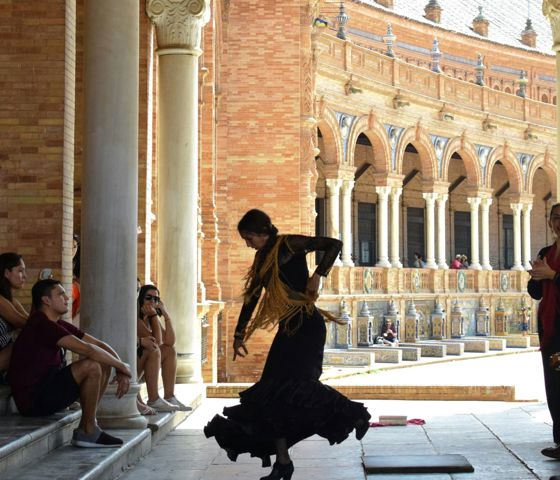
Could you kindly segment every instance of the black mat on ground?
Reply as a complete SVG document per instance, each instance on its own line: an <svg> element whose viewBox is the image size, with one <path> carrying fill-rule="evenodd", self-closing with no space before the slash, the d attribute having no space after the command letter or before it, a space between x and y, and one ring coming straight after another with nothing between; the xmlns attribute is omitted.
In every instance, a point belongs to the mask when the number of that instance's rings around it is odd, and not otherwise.
<svg viewBox="0 0 560 480"><path fill-rule="evenodd" d="M451 473L474 472L474 469L467 459L462 455L456 454L444 454L440 455L367 455L363 457L363 463L366 474L385 473Z"/></svg>

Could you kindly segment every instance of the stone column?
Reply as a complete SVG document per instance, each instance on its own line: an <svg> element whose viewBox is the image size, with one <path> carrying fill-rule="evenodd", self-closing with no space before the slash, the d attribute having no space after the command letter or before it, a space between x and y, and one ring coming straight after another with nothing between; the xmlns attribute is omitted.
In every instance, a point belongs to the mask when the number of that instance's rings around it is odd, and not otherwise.
<svg viewBox="0 0 560 480"><path fill-rule="evenodd" d="M353 180L344 180L342 186L342 239L343 243L342 254L342 260L343 266L348 266L353 267L354 263L352 260L352 193L354 182Z"/></svg>
<svg viewBox="0 0 560 480"><path fill-rule="evenodd" d="M446 262L446 227L446 211L445 206L448 199L448 194L440 194L437 198L437 208L438 238L437 242L438 252L438 268L443 269L447 269L449 268Z"/></svg>
<svg viewBox="0 0 560 480"><path fill-rule="evenodd" d="M521 263L521 212L523 205L522 203L512 203L510 205L513 211L513 224L514 246L514 263L511 270L522 271L524 269Z"/></svg>
<svg viewBox="0 0 560 480"><path fill-rule="evenodd" d="M429 193L423 193L423 197L426 202L426 267L436 269L439 268L435 261L435 210L435 202L438 194L434 192Z"/></svg>
<svg viewBox="0 0 560 480"><path fill-rule="evenodd" d="M531 270L530 260L531 262L531 216L532 204L524 204L522 209L523 223L523 265L526 270Z"/></svg>
<svg viewBox="0 0 560 480"><path fill-rule="evenodd" d="M201 368L201 322L197 315L197 284L198 132L198 59L201 53L200 44L202 29L209 19L209 0L147 0L147 13L156 27L158 43L157 53L159 58L158 87L158 285L171 317L176 322L178 364L177 381L181 383L197 383L202 381Z"/></svg>
<svg viewBox="0 0 560 480"><path fill-rule="evenodd" d="M378 196L377 207L378 227L377 231L378 235L378 261L376 265L378 267L383 267L390 268L391 264L388 259L388 199L391 189L389 186L379 186L375 189Z"/></svg>
<svg viewBox="0 0 560 480"><path fill-rule="evenodd" d="M477 197L470 197L466 199L470 205L471 209L471 259L469 259L469 268L472 269L479 270L482 268L479 262L479 207L481 202L481 198Z"/></svg>
<svg viewBox="0 0 560 480"><path fill-rule="evenodd" d="M340 239L340 191L342 184L342 179L327 179L326 181L328 200L327 207L328 229L328 236L332 238ZM342 263L338 256L334 264L341 267Z"/></svg>
<svg viewBox="0 0 560 480"><path fill-rule="evenodd" d="M543 0L542 10L545 16L547 16L551 24L553 36L553 49L556 53L556 82L557 86L556 90L560 92L560 2L557 0ZM557 102L557 112L556 117L557 121L556 150L556 158L557 166L556 170L557 174L557 188L556 197L560 199L560 134L557 133L560 132L560 102Z"/></svg>
<svg viewBox="0 0 560 480"><path fill-rule="evenodd" d="M136 395L139 389L136 379L136 315L138 156L139 34L139 13L138 2L134 0L90 0L85 2L84 75L84 147L82 205L81 325L84 330L111 345L124 361L130 365L133 375L130 392L118 401L115 396L115 386L109 386L98 411L98 419L101 426L109 428L145 428L146 420L140 416L136 407Z"/></svg>
<svg viewBox="0 0 560 480"><path fill-rule="evenodd" d="M392 188L391 193L391 235L390 250L391 252L390 259L392 267L397 268L402 268L403 266L400 260L399 249L399 242L400 232L399 223L400 213L400 199L402 192L402 188Z"/></svg>
<svg viewBox="0 0 560 480"><path fill-rule="evenodd" d="M481 222L482 244L481 266L483 270L492 270L489 259L489 212L490 206L492 202L492 198L482 198L481 201Z"/></svg>

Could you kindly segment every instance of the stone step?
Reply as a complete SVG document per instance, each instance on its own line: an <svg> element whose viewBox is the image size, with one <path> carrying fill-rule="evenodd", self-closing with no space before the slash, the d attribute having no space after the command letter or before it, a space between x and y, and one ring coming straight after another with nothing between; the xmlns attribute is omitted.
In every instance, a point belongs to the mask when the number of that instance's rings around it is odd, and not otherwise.
<svg viewBox="0 0 560 480"><path fill-rule="evenodd" d="M151 434L149 429L141 430L108 430L109 433L123 439L125 443L121 448L76 448L67 444L32 462L30 458L23 467L17 469L12 468L2 473L2 480L36 480L50 478L61 480L112 480L121 474L123 470L134 464L151 450Z"/></svg>
<svg viewBox="0 0 560 480"><path fill-rule="evenodd" d="M123 447L116 449L110 448L88 449L72 447L69 442L73 431L79 421L81 411L56 414L50 417L28 418L15 415L0 417L0 479L5 480L36 480L54 477L58 480L113 480L151 450L161 440L192 412L181 412L165 413L147 417L149 423L148 428L140 430L107 430L112 434L125 440ZM203 401L204 385L177 385L178 397L194 409Z"/></svg>
<svg viewBox="0 0 560 480"><path fill-rule="evenodd" d="M73 430L77 425L81 415L81 411L59 413L49 417L33 418L24 417L17 415L7 415L0 417L0 478L5 479L7 474L25 465L33 460L50 453L57 448L68 442L71 438Z"/></svg>

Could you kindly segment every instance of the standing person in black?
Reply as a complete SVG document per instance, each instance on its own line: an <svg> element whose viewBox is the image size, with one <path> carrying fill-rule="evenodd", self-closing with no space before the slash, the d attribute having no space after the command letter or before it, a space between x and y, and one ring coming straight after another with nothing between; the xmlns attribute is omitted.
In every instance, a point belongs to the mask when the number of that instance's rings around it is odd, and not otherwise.
<svg viewBox="0 0 560 480"><path fill-rule="evenodd" d="M239 454L247 453L262 459L263 467L271 465L269 455L276 455L276 461L270 474L260 480L290 480L294 470L288 449L299 441L316 434L326 438L331 444L343 442L355 428L357 438L361 439L368 431L370 415L362 403L354 402L319 381L322 370L323 350L326 337L325 316L331 320L331 315L318 309L314 304L318 296L321 276L326 276L340 252L342 244L338 239L297 235L280 235L266 213L255 209L247 212L238 224L238 231L248 246L257 250L253 264L246 277L244 302L234 334L233 359L246 356L248 352L245 342L256 329L278 329L270 349L260 380L250 388L240 393L240 404L223 410L225 417L216 415L203 430L207 437L214 436L221 447L225 449L230 459L235 461ZM310 278L305 255L313 251L324 251L323 258ZM258 303L264 287L265 292Z"/></svg>
<svg viewBox="0 0 560 480"><path fill-rule="evenodd" d="M560 373L551 362L551 356L560 351L560 213L560 203L551 206L549 225L556 237L554 244L541 249L535 261L531 262L532 268L529 272L531 277L528 283L528 293L534 300L540 300L537 316L538 322L538 329L543 366L546 393L548 406L553 422L553 439L556 445L542 450L542 454L551 458L560 459Z"/></svg>

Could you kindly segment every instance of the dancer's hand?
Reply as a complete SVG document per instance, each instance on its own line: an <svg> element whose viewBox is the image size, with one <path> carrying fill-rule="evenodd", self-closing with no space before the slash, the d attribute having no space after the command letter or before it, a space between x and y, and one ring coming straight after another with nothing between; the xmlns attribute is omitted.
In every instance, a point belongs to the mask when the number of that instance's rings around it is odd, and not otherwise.
<svg viewBox="0 0 560 480"><path fill-rule="evenodd" d="M243 339L235 337L233 346L234 352L233 357L233 361L235 361L237 357L238 356L243 358L244 357L249 353L244 343ZM243 349L244 353L241 353Z"/></svg>

